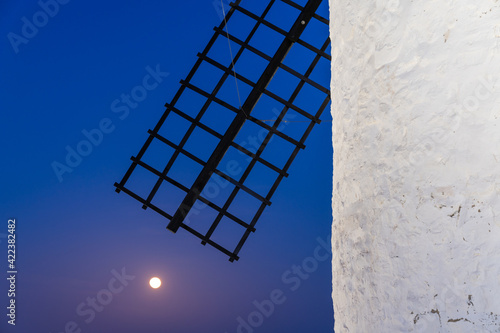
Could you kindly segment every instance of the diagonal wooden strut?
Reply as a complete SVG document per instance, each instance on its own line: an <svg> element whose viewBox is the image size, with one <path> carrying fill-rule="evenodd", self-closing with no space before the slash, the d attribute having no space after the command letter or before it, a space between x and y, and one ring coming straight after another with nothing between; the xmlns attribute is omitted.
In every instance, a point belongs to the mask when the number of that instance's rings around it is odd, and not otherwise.
<svg viewBox="0 0 500 333"><path fill-rule="evenodd" d="M166 228L175 233L181 225L206 185L235 138L247 119L247 115L249 115L255 106L294 43L298 41L308 23L314 15L322 0L309 0L288 34L278 49L245 101L240 111L234 119L200 173Z"/></svg>

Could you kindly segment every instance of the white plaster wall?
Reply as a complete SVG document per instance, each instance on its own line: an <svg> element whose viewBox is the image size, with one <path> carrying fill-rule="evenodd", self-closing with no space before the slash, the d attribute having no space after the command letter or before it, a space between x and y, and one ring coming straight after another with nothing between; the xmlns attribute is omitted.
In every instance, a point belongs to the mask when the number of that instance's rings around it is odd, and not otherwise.
<svg viewBox="0 0 500 333"><path fill-rule="evenodd" d="M496 0L393 0L330 0L332 51L332 105L334 158L332 243L333 251L333 296L336 333L351 332L500 332L500 2Z"/></svg>

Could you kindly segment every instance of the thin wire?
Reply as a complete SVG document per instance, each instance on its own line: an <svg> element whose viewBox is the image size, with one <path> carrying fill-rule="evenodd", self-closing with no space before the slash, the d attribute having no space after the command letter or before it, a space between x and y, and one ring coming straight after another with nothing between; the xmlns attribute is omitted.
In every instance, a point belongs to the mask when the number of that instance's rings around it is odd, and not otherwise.
<svg viewBox="0 0 500 333"><path fill-rule="evenodd" d="M223 13L225 26L228 37L227 36L229 50L230 54L232 67L237 93L239 103L239 107L242 111L244 115L248 118L248 116L245 111L242 107L241 98L238 84L236 71L235 68L235 64L231 46L230 41L229 35L230 35L226 17L226 15L224 7L223 0L221 0L221 6ZM288 123L297 122L295 123L304 122L311 122L309 121L301 121L281 120L282 123ZM265 120L260 120L263 122L273 122L277 119L267 119ZM330 122L333 120L323 120L322 121Z"/></svg>
<svg viewBox="0 0 500 333"><path fill-rule="evenodd" d="M234 76L237 93L239 103L239 107L247 118L248 118L248 116L245 111L244 109L243 111L241 100L238 83L237 80L237 75L235 69L235 65L231 46L229 36L230 35L226 18L226 14L224 8L223 0L221 0L221 5L223 13L226 31L228 36L227 41L228 39L228 43L230 54L232 67Z"/></svg>

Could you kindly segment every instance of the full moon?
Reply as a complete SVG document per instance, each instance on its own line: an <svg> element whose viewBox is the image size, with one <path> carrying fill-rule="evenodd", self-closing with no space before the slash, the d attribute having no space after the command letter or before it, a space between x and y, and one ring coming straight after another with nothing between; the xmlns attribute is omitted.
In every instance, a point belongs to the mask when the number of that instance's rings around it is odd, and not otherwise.
<svg viewBox="0 0 500 333"><path fill-rule="evenodd" d="M149 282L150 286L154 289L156 289L160 287L162 282L161 281L158 277L155 277L151 278Z"/></svg>

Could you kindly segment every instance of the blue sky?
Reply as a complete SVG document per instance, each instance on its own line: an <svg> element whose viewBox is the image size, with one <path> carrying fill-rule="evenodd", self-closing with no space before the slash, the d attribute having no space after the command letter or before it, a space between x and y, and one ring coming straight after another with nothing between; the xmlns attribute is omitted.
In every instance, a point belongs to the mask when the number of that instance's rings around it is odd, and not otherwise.
<svg viewBox="0 0 500 333"><path fill-rule="evenodd" d="M168 221L124 194L115 194L113 183L119 181L129 166L129 158L137 153L164 110L163 104L170 101L196 60L196 54L202 51L220 20L220 8L211 1L60 1L58 7L47 7L54 17L39 14L43 7L35 1L5 0L0 5L2 46L0 50L0 93L2 157L0 179L0 247L4 253L0 268L6 275L7 219L16 218L16 260L18 272L16 284L16 327L9 326L4 313L0 325L2 332L134 332L186 332L223 333L242 332L333 332L333 311L331 303L331 259L322 244L330 240L332 155L330 121L315 127L306 143L307 148L300 152L274 196L272 206L266 209L242 250L239 262L230 263L224 255L213 248L201 246L198 239L183 230L174 235L164 228ZM54 161L68 166L67 152L79 148L87 153L58 177L54 171ZM122 99L140 85L150 87L140 102L129 104ZM6 279L0 281L0 308L5 309L8 301ZM151 276L160 276L165 284L158 290L149 289L148 282ZM79 144L99 128L103 136L94 136L95 144L88 146ZM37 30L30 31L23 20L41 20ZM300 67L302 59L291 52L287 61ZM317 75L319 81L329 83L329 71ZM268 2L259 0L249 4L254 11ZM328 9L325 0L320 9L321 16L328 17ZM127 111L116 112L116 106L127 106ZM274 113L258 115L273 119ZM327 109L321 119L329 120ZM16 40L24 33L31 37ZM91 307L93 297L99 304ZM251 0L242 0L243 8ZM273 46L272 41L259 47Z"/></svg>

